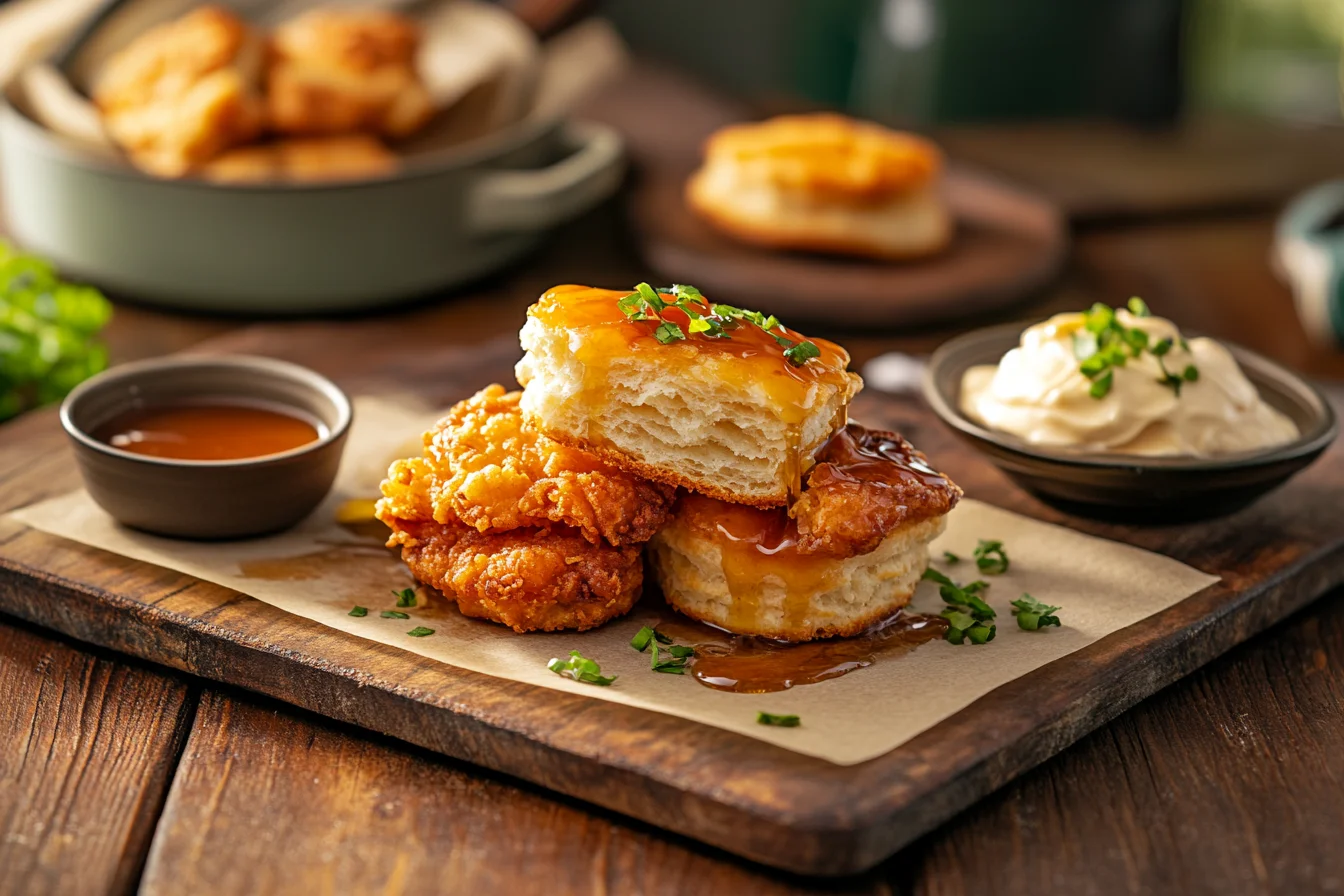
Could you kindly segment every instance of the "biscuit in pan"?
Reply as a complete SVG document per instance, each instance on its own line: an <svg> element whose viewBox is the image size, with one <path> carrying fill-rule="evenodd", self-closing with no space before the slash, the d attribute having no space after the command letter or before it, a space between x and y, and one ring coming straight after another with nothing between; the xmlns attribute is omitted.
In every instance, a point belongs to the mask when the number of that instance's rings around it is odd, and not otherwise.
<svg viewBox="0 0 1344 896"><path fill-rule="evenodd" d="M686 183L686 201L691 209L715 227L744 242L775 248L841 253L892 259L926 256L942 249L951 236L951 218L938 191L942 162L938 148L922 138L832 114L783 116L763 122L730 126L713 134L706 143L704 163Z"/></svg>
<svg viewBox="0 0 1344 896"><path fill-rule="evenodd" d="M386 10L314 9L278 27L272 37L266 75L268 125L280 134L313 135L365 132L393 138L406 137L420 129L435 112L432 101L415 68L420 33L412 20Z"/></svg>
<svg viewBox="0 0 1344 896"><path fill-rule="evenodd" d="M292 138L232 149L201 166L201 177L220 183L264 183L277 181L303 183L361 180L391 175L398 169L398 157L375 137L361 134L324 137Z"/></svg>
<svg viewBox="0 0 1344 896"><path fill-rule="evenodd" d="M516 367L517 380L525 386L520 406L528 421L554 440L579 447L640 476L734 502L762 506L782 506L796 489L813 453L846 418L848 402L862 383L848 368L848 353L826 340L811 340L774 322L768 331L744 318L722 322L733 327L720 337L691 332L687 316L666 310L668 320L630 319L620 302L635 293L565 285L547 292L530 310L520 338L526 354ZM683 322L683 338L661 341L661 328L675 318ZM816 348L816 356L793 362L784 353L805 343ZM712 305L701 296L694 305L708 314Z"/></svg>
<svg viewBox="0 0 1344 896"><path fill-rule="evenodd" d="M112 139L123 148L138 167L164 177L182 176L225 150L255 138L262 128L263 109L258 87L262 51L260 39L243 21L223 8L205 5L174 21L150 29L110 58L95 80L91 93Z"/></svg>

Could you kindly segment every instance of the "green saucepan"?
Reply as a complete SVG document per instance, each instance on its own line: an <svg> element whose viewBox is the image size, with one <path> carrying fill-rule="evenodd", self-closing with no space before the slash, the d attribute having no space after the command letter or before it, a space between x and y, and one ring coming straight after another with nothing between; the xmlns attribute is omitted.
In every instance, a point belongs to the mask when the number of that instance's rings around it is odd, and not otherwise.
<svg viewBox="0 0 1344 896"><path fill-rule="evenodd" d="M28 248L47 256L72 276L88 280L118 294L172 307L253 314L293 314L341 311L382 305L448 288L500 269L533 247L546 230L588 209L615 190L623 173L623 143L615 131L593 123L530 120L406 165L395 175L367 181L308 185L220 185L192 179L166 180L152 177L49 132L10 103L0 104L0 186L8 229Z"/></svg>

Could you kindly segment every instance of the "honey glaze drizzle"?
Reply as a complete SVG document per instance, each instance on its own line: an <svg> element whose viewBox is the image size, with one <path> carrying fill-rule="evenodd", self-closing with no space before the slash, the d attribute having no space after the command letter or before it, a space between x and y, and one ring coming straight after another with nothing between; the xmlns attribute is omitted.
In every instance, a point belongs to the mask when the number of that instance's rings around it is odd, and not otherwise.
<svg viewBox="0 0 1344 896"><path fill-rule="evenodd" d="M737 693L769 693L829 680L907 653L924 643L942 638L947 628L947 621L939 616L899 612L895 615L856 637L821 640L795 644L753 636L739 636L703 624L674 619L662 622L657 629L680 642L692 644L696 651L689 668L696 681L709 688Z"/></svg>
<svg viewBox="0 0 1344 896"><path fill-rule="evenodd" d="M736 630L751 629L763 606L781 601L783 631L814 627L807 617L815 596L840 586L842 560L828 555L809 552L799 546L798 526L787 508L760 509L688 493L681 498L677 513L682 522L719 547L720 564L731 598L727 627ZM864 483L878 487L914 484L932 490L955 490L950 480L927 465L904 440L848 422L817 451L813 467L807 475L808 487L814 489L840 483Z"/></svg>
<svg viewBox="0 0 1344 896"><path fill-rule="evenodd" d="M809 487L818 488L841 482L860 482L892 485L914 482L931 489L950 490L955 488L949 479L929 466L905 440L850 422L835 433L816 453L814 468L809 477Z"/></svg>
<svg viewBox="0 0 1344 896"><path fill-rule="evenodd" d="M673 380L691 366L707 362L715 365L713 374L740 393L757 387L787 426L787 457L785 473L791 496L795 498L811 459L803 456L802 427L818 403L826 400L826 387L845 393L850 389L849 355L842 347L825 339L810 339L779 324L774 330L789 341L809 341L816 345L820 355L798 365L784 355L786 349L773 336L754 324L740 320L723 338L689 331L689 317L680 309L668 308L660 312L665 321L677 324L687 336L664 345L655 334L660 320L628 320L618 303L632 291L599 289L567 284L547 291L527 313L549 327L578 331L583 338L571 341L576 359L584 366L584 380L577 400L590 408L604 404L610 386L613 361L642 353L658 353L654 361ZM600 443L603 439L600 421L590 419L587 438ZM708 315L712 309L707 300L701 310Z"/></svg>

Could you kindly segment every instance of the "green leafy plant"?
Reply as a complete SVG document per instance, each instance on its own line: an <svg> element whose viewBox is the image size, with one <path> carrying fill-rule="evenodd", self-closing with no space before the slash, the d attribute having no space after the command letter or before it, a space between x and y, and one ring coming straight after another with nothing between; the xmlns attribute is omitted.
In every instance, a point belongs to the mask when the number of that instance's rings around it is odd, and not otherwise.
<svg viewBox="0 0 1344 896"><path fill-rule="evenodd" d="M8 419L26 410L62 399L74 386L107 367L106 348L94 338L111 317L111 305L97 289L63 282L49 263L36 256L19 252L6 242L0 240L0 420Z"/></svg>

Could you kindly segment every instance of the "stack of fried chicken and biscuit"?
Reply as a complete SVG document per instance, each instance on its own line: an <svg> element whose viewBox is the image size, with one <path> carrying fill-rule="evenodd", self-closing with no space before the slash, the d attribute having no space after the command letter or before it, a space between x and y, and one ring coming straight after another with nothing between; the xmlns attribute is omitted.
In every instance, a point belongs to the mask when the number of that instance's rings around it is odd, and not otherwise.
<svg viewBox="0 0 1344 896"><path fill-rule="evenodd" d="M856 634L890 617L908 602L928 562L928 547L962 492L902 438L847 422L848 403L862 385L842 347L807 338L758 313L710 302L689 286L657 291L642 283L634 292L567 286L548 291L530 310L520 338L526 353L516 368L521 394L493 386L455 407L425 438L426 455L396 462L385 482L378 512L416 577L456 600L463 611L524 630L592 627L629 610L641 589L641 548L648 543L652 569L669 604L683 614L737 633L795 641Z"/></svg>

